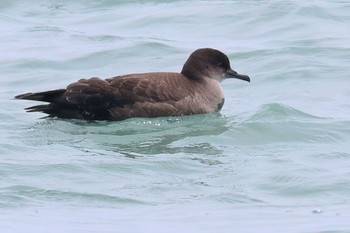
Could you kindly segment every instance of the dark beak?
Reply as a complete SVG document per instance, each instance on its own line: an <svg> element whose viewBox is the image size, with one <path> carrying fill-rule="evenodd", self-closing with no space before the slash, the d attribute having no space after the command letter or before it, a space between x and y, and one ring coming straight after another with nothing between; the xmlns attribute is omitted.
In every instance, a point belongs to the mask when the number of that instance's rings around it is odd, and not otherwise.
<svg viewBox="0 0 350 233"><path fill-rule="evenodd" d="M226 78L233 78L240 79L245 81L250 82L250 77L246 75L240 74L239 74L235 71L230 68L231 69L227 70L226 74Z"/></svg>

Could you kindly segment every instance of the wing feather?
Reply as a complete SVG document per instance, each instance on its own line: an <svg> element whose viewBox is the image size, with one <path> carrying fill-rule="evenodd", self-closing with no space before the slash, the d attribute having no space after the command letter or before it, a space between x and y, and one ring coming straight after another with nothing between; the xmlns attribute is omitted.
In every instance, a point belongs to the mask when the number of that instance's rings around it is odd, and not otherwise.
<svg viewBox="0 0 350 233"><path fill-rule="evenodd" d="M191 95L190 90L183 87L186 85L178 76L180 74L166 73L168 74L160 73L139 74L120 76L104 80L98 78L82 79L69 85L64 94L65 100L78 107L85 118L100 118L123 119L131 117L148 117L164 115L178 115L178 110L175 106L176 102Z"/></svg>

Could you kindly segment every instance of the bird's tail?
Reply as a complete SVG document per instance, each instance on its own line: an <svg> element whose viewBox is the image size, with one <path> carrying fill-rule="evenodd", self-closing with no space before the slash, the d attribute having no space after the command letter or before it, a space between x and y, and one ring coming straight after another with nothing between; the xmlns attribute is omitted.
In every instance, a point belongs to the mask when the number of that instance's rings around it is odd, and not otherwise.
<svg viewBox="0 0 350 233"><path fill-rule="evenodd" d="M82 117L80 113L77 108L70 103L66 101L63 93L67 90L63 89L59 89L55 90L35 93L27 93L15 96L16 99L30 100L47 102L50 104L36 105L24 109L28 112L42 112L47 114L51 117L72 118L81 119Z"/></svg>
<svg viewBox="0 0 350 233"><path fill-rule="evenodd" d="M34 93L27 93L15 96L16 99L33 100L38 101L49 102L53 102L57 101L57 99L61 98L63 93L65 92L65 89L59 89L55 90L49 91Z"/></svg>

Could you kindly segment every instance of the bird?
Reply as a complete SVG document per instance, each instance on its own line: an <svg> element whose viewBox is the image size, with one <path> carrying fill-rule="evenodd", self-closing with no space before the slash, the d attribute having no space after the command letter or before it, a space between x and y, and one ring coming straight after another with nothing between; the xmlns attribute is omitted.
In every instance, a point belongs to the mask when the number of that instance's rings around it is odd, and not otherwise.
<svg viewBox="0 0 350 233"><path fill-rule="evenodd" d="M20 94L14 97L18 99L39 101L48 103L24 108L28 112L43 112L49 117L68 119L77 119L91 121L117 121L139 117L147 118L212 113L220 111L225 101L223 88L220 83L226 79L233 78L250 82L250 77L236 72L231 68L229 58L221 51L211 48L199 48L190 54L180 73L172 72L158 72L127 74L104 79L96 77L82 79L70 84L65 88L40 92Z"/></svg>

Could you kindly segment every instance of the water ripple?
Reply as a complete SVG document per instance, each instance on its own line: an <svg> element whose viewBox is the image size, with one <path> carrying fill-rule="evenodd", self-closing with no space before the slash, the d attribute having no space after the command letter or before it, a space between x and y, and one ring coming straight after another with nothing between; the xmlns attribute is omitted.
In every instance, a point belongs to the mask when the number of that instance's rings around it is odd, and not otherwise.
<svg viewBox="0 0 350 233"><path fill-rule="evenodd" d="M81 203L98 203L100 204L105 203L107 204L116 203L128 205L133 204L146 204L146 203L133 199L115 196L103 194L68 191L57 190L49 189L43 189L36 187L27 186L19 185L13 185L15 186L4 187L0 189L0 196L2 196L1 201L6 205L5 203L13 203L16 199L15 206L20 206L28 202L34 201L38 203L42 201L64 201L74 203L76 204Z"/></svg>
<svg viewBox="0 0 350 233"><path fill-rule="evenodd" d="M287 121L313 121L322 119L326 119L325 118L316 116L306 113L294 108L284 104L274 103L268 103L270 104L265 104L259 107L259 108L254 115L250 117L251 118L246 121L251 122L266 122Z"/></svg>

